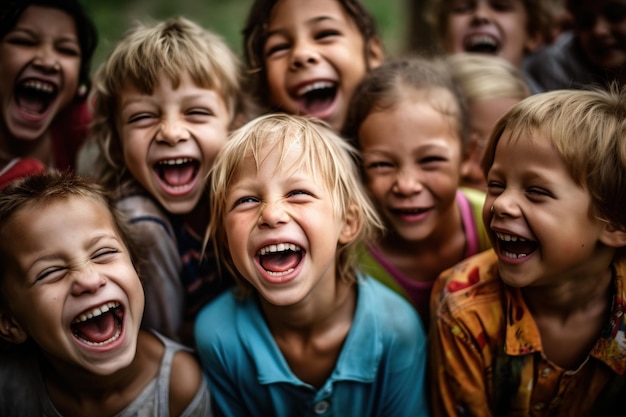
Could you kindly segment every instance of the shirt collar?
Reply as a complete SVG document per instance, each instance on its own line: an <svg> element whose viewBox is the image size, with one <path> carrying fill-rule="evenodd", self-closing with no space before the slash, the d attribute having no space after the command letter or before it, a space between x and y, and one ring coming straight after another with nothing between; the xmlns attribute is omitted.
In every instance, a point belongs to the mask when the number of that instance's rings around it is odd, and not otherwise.
<svg viewBox="0 0 626 417"><path fill-rule="evenodd" d="M382 354L382 346L381 333L375 311L367 307L376 304L371 286L368 279L359 279L357 286L357 300L353 322L335 367L328 381L349 380L364 382L370 382L375 379L376 373ZM239 305L236 320L237 330L245 349L250 356L255 366L259 384L285 383L307 386L294 375L272 336L255 297L249 296Z"/></svg>
<svg viewBox="0 0 626 417"><path fill-rule="evenodd" d="M618 374L622 375L626 370L626 322L624 316L626 312L626 295L624 291L623 278L626 273L626 261L615 266L614 273L614 296L612 304L610 319L597 342L592 349L590 355L606 364ZM541 337L535 322L524 300L520 288L505 286L505 299L506 341L505 350L508 355L518 356L542 351Z"/></svg>

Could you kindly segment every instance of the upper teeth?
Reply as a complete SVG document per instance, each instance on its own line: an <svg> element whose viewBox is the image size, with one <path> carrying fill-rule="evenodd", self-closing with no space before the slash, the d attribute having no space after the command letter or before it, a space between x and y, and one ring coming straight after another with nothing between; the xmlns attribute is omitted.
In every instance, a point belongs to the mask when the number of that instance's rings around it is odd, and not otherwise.
<svg viewBox="0 0 626 417"><path fill-rule="evenodd" d="M29 88L34 89L48 93L53 93L53 86L48 83L45 83L41 81L37 80L29 80L25 82L24 82L23 86Z"/></svg>
<svg viewBox="0 0 626 417"><path fill-rule="evenodd" d="M467 45L471 47L482 44L486 44L490 45L494 47L498 45L497 44L496 40L492 37L487 35L474 35L469 38L467 42Z"/></svg>
<svg viewBox="0 0 626 417"><path fill-rule="evenodd" d="M179 165L191 162L194 161L190 158L176 158L178 159L163 160L158 162L158 164L163 165L168 165L172 166L175 165Z"/></svg>
<svg viewBox="0 0 626 417"><path fill-rule="evenodd" d="M109 302L101 306L95 308L87 312L82 314L73 321L73 323L80 323L98 316L109 311L110 310L118 307L120 303L114 302Z"/></svg>
<svg viewBox="0 0 626 417"><path fill-rule="evenodd" d="M520 237L512 235L505 234L496 232L496 235L498 239L505 241L510 241L515 242L519 241L524 243L527 239Z"/></svg>
<svg viewBox="0 0 626 417"><path fill-rule="evenodd" d="M302 249L301 248L293 244L289 243L279 243L281 244L273 245L269 245L260 249L258 253L260 254L258 255L264 255L268 253L281 252L288 250L294 251L299 251Z"/></svg>
<svg viewBox="0 0 626 417"><path fill-rule="evenodd" d="M328 88L332 88L334 84L332 82L326 81L319 81L308 85L304 87L297 91L297 95L303 95L309 92L317 89Z"/></svg>

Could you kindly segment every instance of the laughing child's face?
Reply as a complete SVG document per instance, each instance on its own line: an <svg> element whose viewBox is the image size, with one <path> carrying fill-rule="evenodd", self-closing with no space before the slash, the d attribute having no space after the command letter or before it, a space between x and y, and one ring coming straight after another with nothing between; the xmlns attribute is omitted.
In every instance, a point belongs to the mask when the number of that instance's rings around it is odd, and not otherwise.
<svg viewBox="0 0 626 417"><path fill-rule="evenodd" d="M144 297L142 287L126 246L115 226L112 216L103 203L91 198L74 197L56 200L49 204L26 207L15 213L3 228L1 241L5 273L2 288L7 305L2 316L2 326L13 320L15 326L13 342L19 343L31 338L52 363L64 368L81 369L94 374L109 375L129 365L135 357L137 339L144 306Z"/></svg>
<svg viewBox="0 0 626 417"><path fill-rule="evenodd" d="M350 99L356 87L368 70L379 65L382 61L382 51L378 44L365 45L364 39L357 26L337 0L281 0L275 5L268 27L268 35L264 48L264 60L271 103L287 113L311 115L328 122L336 132L343 127Z"/></svg>
<svg viewBox="0 0 626 417"><path fill-rule="evenodd" d="M451 0L446 33L443 40L444 49L449 53L458 53L465 52L490 54L504 58L520 68L524 56L535 49L540 44L537 36L531 36L528 32L528 14L522 0Z"/></svg>
<svg viewBox="0 0 626 417"><path fill-rule="evenodd" d="M487 195L483 210L483 220L499 260L499 272L504 282L515 287L555 284L570 281L578 275L590 274L588 270L594 259L602 259L599 255L605 235L606 224L590 215L591 199L589 191L575 181L557 151L544 136L524 134L514 139L506 130L499 140L495 152L495 157L487 176Z"/></svg>
<svg viewBox="0 0 626 417"><path fill-rule="evenodd" d="M227 140L230 124L230 116L225 102L217 91L196 86L188 74L183 74L179 85L174 87L169 79L163 77L151 94L145 94L128 82L119 97L118 131L120 136L125 164L135 179L170 213L181 214L190 213L197 205L205 190L207 175L219 150Z"/></svg>
<svg viewBox="0 0 626 417"><path fill-rule="evenodd" d="M75 98L78 86L81 61L81 52L73 17L59 9L34 5L27 8L20 17L15 27L0 40L0 77L3 81L0 85L0 104L2 112L1 122L6 133L12 138L31 141L37 140L48 132L50 125L60 111Z"/></svg>

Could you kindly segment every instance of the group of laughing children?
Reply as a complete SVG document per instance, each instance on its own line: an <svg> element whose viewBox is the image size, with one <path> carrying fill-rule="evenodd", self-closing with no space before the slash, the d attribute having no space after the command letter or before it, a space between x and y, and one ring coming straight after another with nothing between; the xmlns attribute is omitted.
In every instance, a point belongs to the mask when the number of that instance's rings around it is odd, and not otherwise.
<svg viewBox="0 0 626 417"><path fill-rule="evenodd" d="M562 89L539 93L520 62L542 43L541 18L534 0L432 0L430 14L440 32L442 55L387 58L372 17L358 0L254 0L243 30L244 60L240 60L218 35L181 16L151 24L137 23L123 35L90 80L89 62L97 41L94 27L76 0L25 0L1 5L0 72L7 81L0 89L0 415L5 416L597 416L616 413L626 392L626 294L622 274L626 272L626 92L617 81L606 88ZM618 0L602 0L594 25L617 25L616 11L626 9ZM569 0L568 6L578 12L586 1Z"/></svg>

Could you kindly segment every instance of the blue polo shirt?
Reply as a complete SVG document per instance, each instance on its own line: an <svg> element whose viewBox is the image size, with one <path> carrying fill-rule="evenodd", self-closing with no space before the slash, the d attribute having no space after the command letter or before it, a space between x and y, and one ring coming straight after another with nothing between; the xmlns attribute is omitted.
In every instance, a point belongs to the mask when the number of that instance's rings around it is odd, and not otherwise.
<svg viewBox="0 0 626 417"><path fill-rule="evenodd" d="M254 296L239 300L228 291L203 308L197 317L195 328L197 348L219 416L257 416L261 417L326 416L356 417L377 416L428 416L424 384L426 368L426 337L421 323L414 308L405 300L377 281L367 278L359 279L357 301L354 320L331 376L319 390L304 382L294 375L274 340Z"/></svg>

